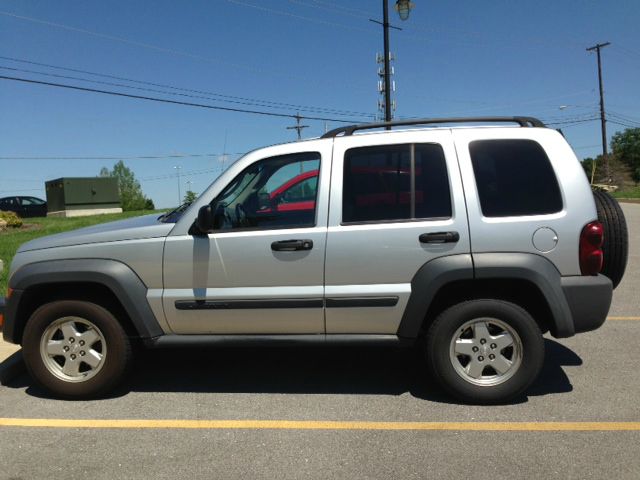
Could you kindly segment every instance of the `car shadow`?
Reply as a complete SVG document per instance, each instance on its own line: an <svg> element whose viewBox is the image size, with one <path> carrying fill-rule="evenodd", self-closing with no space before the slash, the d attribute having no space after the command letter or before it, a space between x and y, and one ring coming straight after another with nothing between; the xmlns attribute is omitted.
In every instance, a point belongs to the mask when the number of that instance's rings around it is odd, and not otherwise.
<svg viewBox="0 0 640 480"><path fill-rule="evenodd" d="M455 399L446 394L428 374L419 348L327 347L292 347L288 348L236 348L196 349L179 348L139 351L130 378L107 398L115 398L133 392L261 393L399 395L409 392L414 397L434 402L457 403ZM509 402L514 403L526 402L528 397L571 392L572 386L562 367L582 364L580 357L573 351L553 340L545 339L546 354L542 372L525 397ZM6 385L12 388L26 388L27 394L38 397L48 397L47 393L31 383L28 376L24 375Z"/></svg>

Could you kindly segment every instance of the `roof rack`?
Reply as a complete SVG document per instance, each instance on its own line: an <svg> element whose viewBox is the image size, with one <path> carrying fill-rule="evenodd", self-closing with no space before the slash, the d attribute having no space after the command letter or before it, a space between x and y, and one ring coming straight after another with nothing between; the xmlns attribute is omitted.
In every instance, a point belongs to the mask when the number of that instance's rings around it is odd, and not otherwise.
<svg viewBox="0 0 640 480"><path fill-rule="evenodd" d="M345 136L351 136L355 131L360 130L399 126L422 125L433 124L456 123L516 123L523 127L538 127L545 128L546 126L543 122L536 118L532 117L518 117L475 117L420 119L414 119L364 124L346 126L331 130L324 134L321 138L330 138L335 137L342 133Z"/></svg>

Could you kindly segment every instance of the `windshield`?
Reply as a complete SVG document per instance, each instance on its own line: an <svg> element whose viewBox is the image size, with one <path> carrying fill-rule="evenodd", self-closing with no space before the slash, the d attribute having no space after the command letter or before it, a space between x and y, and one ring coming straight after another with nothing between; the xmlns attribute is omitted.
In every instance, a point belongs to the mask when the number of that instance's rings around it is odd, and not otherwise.
<svg viewBox="0 0 640 480"><path fill-rule="evenodd" d="M186 210L193 202L187 202L174 209L159 216L158 220L164 223L176 223L180 219L182 215Z"/></svg>

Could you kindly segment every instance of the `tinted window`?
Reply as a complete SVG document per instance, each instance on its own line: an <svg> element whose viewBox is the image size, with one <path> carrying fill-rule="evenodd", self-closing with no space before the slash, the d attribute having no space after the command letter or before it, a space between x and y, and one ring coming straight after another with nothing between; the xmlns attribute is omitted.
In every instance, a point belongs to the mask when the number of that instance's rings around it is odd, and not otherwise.
<svg viewBox="0 0 640 480"><path fill-rule="evenodd" d="M348 150L345 155L344 168L343 203L343 222L357 222L403 220L418 218L438 218L451 216L451 201L444 153L440 145L432 144L404 144L357 148ZM414 166L410 163L413 150ZM411 189L413 177L415 188Z"/></svg>
<svg viewBox="0 0 640 480"><path fill-rule="evenodd" d="M560 190L554 171L544 150L537 142L529 140L488 140L471 142L470 153L479 194L483 216L490 217L521 216L547 214L559 212L563 208Z"/></svg>
<svg viewBox="0 0 640 480"><path fill-rule="evenodd" d="M450 189L444 153L440 145L432 144L415 144L415 218L450 218L452 213Z"/></svg>
<svg viewBox="0 0 640 480"><path fill-rule="evenodd" d="M308 227L315 225L317 191L317 182L320 164L320 155L316 153L305 153L270 158L256 162L239 174L221 193L212 203L216 213L216 230L289 228Z"/></svg>
<svg viewBox="0 0 640 480"><path fill-rule="evenodd" d="M44 205L44 201L35 197L22 197L21 199L22 205Z"/></svg>

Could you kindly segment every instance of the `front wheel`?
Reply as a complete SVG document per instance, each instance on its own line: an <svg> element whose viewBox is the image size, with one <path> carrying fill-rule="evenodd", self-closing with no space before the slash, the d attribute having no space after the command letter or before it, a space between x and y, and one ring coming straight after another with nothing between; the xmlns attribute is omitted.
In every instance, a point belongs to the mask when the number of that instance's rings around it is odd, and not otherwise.
<svg viewBox="0 0 640 480"><path fill-rule="evenodd" d="M42 306L35 311L28 321L23 336L23 355L27 369L35 381L55 395L62 398L92 398L104 394L116 385L126 373L131 363L131 346L128 338L121 325L111 313L99 305L82 301L56 301Z"/></svg>
<svg viewBox="0 0 640 480"><path fill-rule="evenodd" d="M539 374L544 360L544 341L540 330L534 319L522 308L510 302L492 299L470 300L451 307L440 314L428 330L426 340L426 351L428 366L432 374L449 393L463 401L470 403L487 404L502 403L524 393Z"/></svg>

